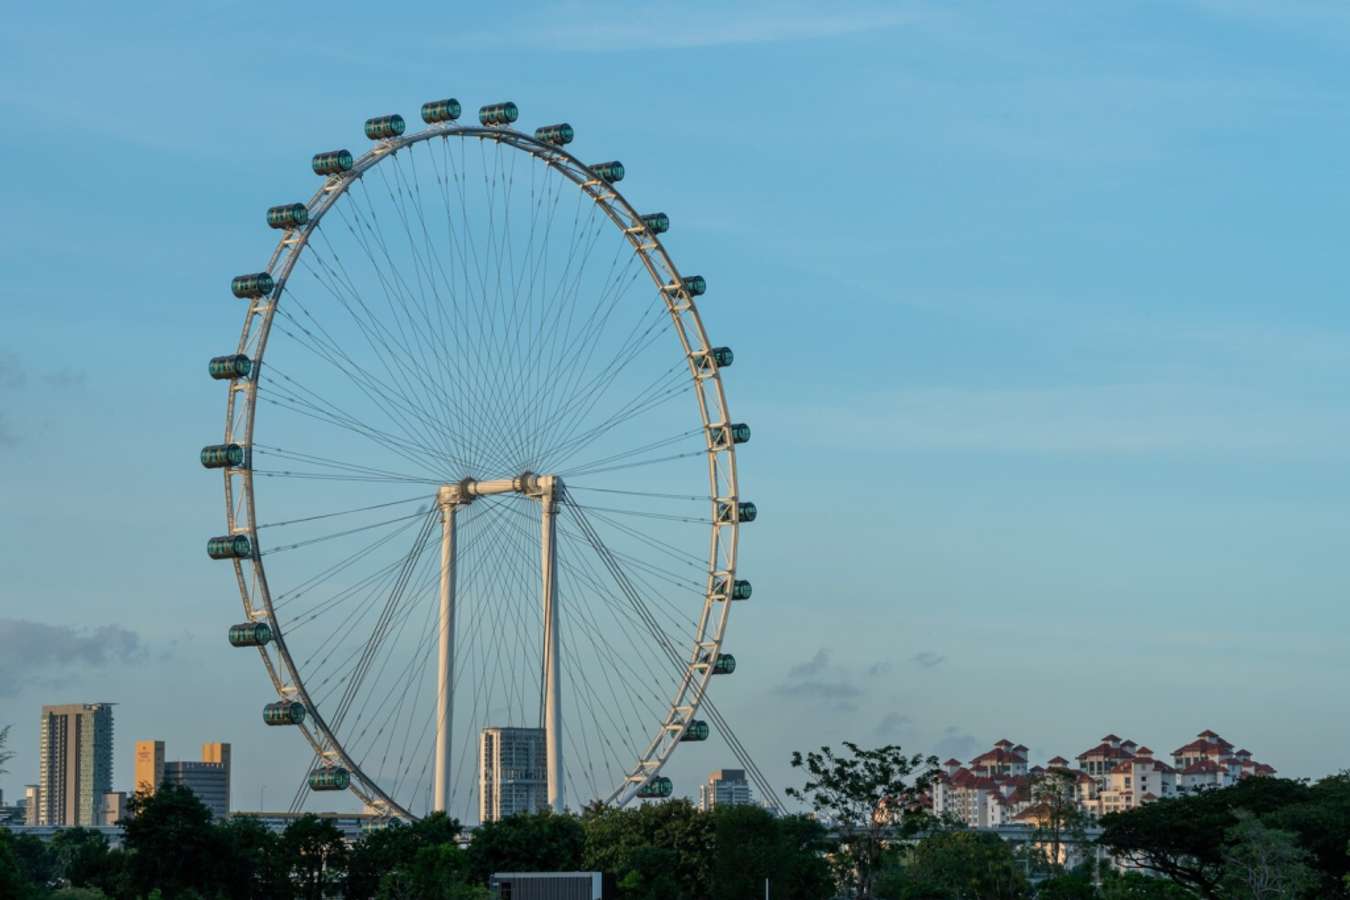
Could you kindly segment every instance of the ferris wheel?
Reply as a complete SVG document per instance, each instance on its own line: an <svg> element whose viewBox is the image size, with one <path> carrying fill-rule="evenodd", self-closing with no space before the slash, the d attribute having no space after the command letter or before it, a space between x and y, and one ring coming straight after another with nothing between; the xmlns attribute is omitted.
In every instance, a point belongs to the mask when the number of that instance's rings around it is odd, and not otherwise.
<svg viewBox="0 0 1350 900"><path fill-rule="evenodd" d="M711 680L736 671L724 642L731 607L751 596L751 584L737 577L738 531L757 511L739 495L736 452L751 430L730 417L722 377L734 354L709 340L695 304L706 280L681 274L659 238L671 225L665 213L638 213L617 189L625 170L617 160L587 164L566 149L575 135L568 123L517 131L515 103L483 105L476 125L460 123L456 99L423 104L424 130L406 135L403 117L387 114L365 121L366 153L332 150L311 159L321 185L309 200L268 208L266 221L281 237L264 268L232 279L245 321L235 351L210 360L210 376L228 384L224 441L202 449L202 465L223 470L227 532L208 541L208 556L232 562L246 619L228 630L232 645L256 648L277 695L262 708L265 724L298 730L314 750L302 791L352 791L373 811L407 818L442 810L466 820L493 818L505 809L615 804L672 794L663 767L682 743L706 740L722 719L706 698Z"/></svg>

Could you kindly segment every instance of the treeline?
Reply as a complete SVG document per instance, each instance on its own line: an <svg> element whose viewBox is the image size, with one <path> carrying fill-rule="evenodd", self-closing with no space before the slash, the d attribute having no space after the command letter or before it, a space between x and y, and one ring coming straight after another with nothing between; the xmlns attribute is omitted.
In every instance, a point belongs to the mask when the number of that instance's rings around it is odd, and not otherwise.
<svg viewBox="0 0 1350 900"><path fill-rule="evenodd" d="M789 793L835 824L831 829L803 816L775 817L756 807L731 807L704 814L682 799L621 810L596 805L577 815L543 813L517 816L477 828L469 838L443 814L370 831L350 846L331 823L308 815L277 835L247 816L219 822L185 789L166 787L152 797L135 797L121 847L113 850L97 831L65 830L48 843L0 829L0 900L320 900L483 900L491 873L510 871L601 871L613 876L622 900L740 900L763 897L766 878L774 900L1190 900L1321 900L1350 897L1350 773L1311 782L1255 777L1225 789L1158 801L1102 819L1103 834L1095 845L1084 842L1084 825L1056 784L1039 785L1034 794L1049 813L1021 845L926 816L920 800L933 760L903 756L897 746L866 750L846 742L844 755L823 749L793 759L808 774L804 786ZM1124 875L1110 861L1127 863Z"/></svg>
<svg viewBox="0 0 1350 900"><path fill-rule="evenodd" d="M190 791L167 785L153 796L135 798L121 848L111 849L102 834L88 829L66 829L48 843L0 829L0 898L23 900L149 900L318 900L329 896L363 900L476 900L487 897L490 874L503 871L603 871L615 875L621 897L648 900L763 897L765 878L772 879L772 897L788 900L820 900L835 893L825 856L827 831L806 817L775 817L756 807L732 807L705 814L683 800L623 809L594 806L578 816L546 813L516 816L479 827L463 848L460 824L441 815L373 830L349 846L333 824L311 815L297 820L279 835L247 816L217 822Z"/></svg>

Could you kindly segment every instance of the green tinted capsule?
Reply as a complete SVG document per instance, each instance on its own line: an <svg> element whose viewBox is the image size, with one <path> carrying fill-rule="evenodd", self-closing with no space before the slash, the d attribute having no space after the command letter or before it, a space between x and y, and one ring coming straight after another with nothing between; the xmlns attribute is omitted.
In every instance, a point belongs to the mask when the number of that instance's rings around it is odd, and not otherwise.
<svg viewBox="0 0 1350 900"><path fill-rule="evenodd" d="M705 720L691 720L680 739L680 741L696 742L707 740L710 734L710 728Z"/></svg>
<svg viewBox="0 0 1350 900"><path fill-rule="evenodd" d="M500 103L486 105L480 108L479 115L479 121L484 126L505 126L515 122L518 118L518 108L515 103L509 101Z"/></svg>
<svg viewBox="0 0 1350 900"><path fill-rule="evenodd" d="M306 710L303 704L297 701L279 701L266 704L263 710L263 721L270 726L281 726L298 725L302 723L306 716Z"/></svg>
<svg viewBox="0 0 1350 900"><path fill-rule="evenodd" d="M734 655L723 653L718 655L713 666L713 675L724 675L734 673L736 669L736 661Z"/></svg>
<svg viewBox="0 0 1350 900"><path fill-rule="evenodd" d="M238 444L232 443L230 444L210 445L203 448L200 454L201 465L206 468L218 468L237 467L243 465L245 458L244 449Z"/></svg>
<svg viewBox="0 0 1350 900"><path fill-rule="evenodd" d="M256 299L266 296L272 292L275 285L272 277L269 273L263 272L236 276L232 279L231 288L234 295L238 298Z"/></svg>
<svg viewBox="0 0 1350 900"><path fill-rule="evenodd" d="M730 426L730 431L733 443L738 444L743 444L749 442L751 435L751 430L749 425L745 423L735 423Z"/></svg>
<svg viewBox="0 0 1350 900"><path fill-rule="evenodd" d="M312 168L315 174L323 176L337 175L351 170L353 163L352 154L347 150L343 149L315 154L312 160Z"/></svg>
<svg viewBox="0 0 1350 900"><path fill-rule="evenodd" d="M670 221L668 215L662 212L640 215L640 219L647 231L652 234L661 234L667 232L670 226Z"/></svg>
<svg viewBox="0 0 1350 900"><path fill-rule="evenodd" d="M719 502L717 508L717 519L718 523L742 522L753 522L758 514L754 503L748 502L739 502L734 504L725 502Z"/></svg>
<svg viewBox="0 0 1350 900"><path fill-rule="evenodd" d="M230 644L236 647L263 646L272 640L272 633L269 625L262 622L251 622L231 626L228 633L228 637Z"/></svg>
<svg viewBox="0 0 1350 900"><path fill-rule="evenodd" d="M304 203L285 204L267 209L267 222L270 227L276 229L292 229L305 225L308 221L308 210Z"/></svg>
<svg viewBox="0 0 1350 900"><path fill-rule="evenodd" d="M554 125L544 126L537 129L534 134L536 140L546 143L561 146L572 142L574 138L574 131L570 124L561 123Z"/></svg>
<svg viewBox="0 0 1350 900"><path fill-rule="evenodd" d="M718 367L724 368L732 365L734 361L734 354L730 347L714 347L710 352L712 358Z"/></svg>
<svg viewBox="0 0 1350 900"><path fill-rule="evenodd" d="M738 579L733 582L733 587L731 597L734 600L748 600L752 594L752 586L750 580L744 580Z"/></svg>
<svg viewBox="0 0 1350 900"><path fill-rule="evenodd" d="M428 124L435 124L457 120L461 113L461 105L456 99L452 98L447 99L431 101L423 104L421 108L421 118Z"/></svg>
<svg viewBox="0 0 1350 900"><path fill-rule="evenodd" d="M404 133L406 125L402 115L392 114L370 118L364 122L364 130L367 137L372 140L381 140L396 137Z"/></svg>
<svg viewBox="0 0 1350 900"><path fill-rule="evenodd" d="M662 289L666 294L674 294L682 291L692 297L703 295L706 291L706 280L702 275L683 276L679 283L671 282L664 285Z"/></svg>
<svg viewBox="0 0 1350 900"><path fill-rule="evenodd" d="M346 790L350 785L350 773L343 767L324 767L313 771L308 775L308 784L312 791L339 791Z"/></svg>
<svg viewBox="0 0 1350 900"><path fill-rule="evenodd" d="M252 553L251 543L248 537L244 535L227 535L210 538L207 547L208 556L213 559L242 559L249 558Z"/></svg>
<svg viewBox="0 0 1350 900"><path fill-rule="evenodd" d="M607 183L611 184L623 180L625 173L624 165L618 161L610 161L592 165L590 168L597 178Z"/></svg>
<svg viewBox="0 0 1350 900"><path fill-rule="evenodd" d="M228 380L249 375L252 368L250 357L242 354L214 357L209 362L209 372L212 378L218 380Z"/></svg>
<svg viewBox="0 0 1350 900"><path fill-rule="evenodd" d="M662 799L670 797L673 792L673 784L669 778L662 776L656 776L638 789L636 796L645 799Z"/></svg>

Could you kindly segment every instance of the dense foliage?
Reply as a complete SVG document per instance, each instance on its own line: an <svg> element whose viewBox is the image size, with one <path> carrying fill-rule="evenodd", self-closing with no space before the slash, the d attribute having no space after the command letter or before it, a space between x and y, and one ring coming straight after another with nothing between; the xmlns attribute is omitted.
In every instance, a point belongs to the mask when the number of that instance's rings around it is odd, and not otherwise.
<svg viewBox="0 0 1350 900"><path fill-rule="evenodd" d="M899 747L867 752L846 744L851 755L816 754L801 764L811 774L801 795L839 818L831 829L807 816L776 817L757 807L730 807L703 814L684 799L617 809L596 804L578 815L545 813L515 816L466 833L444 814L372 830L349 844L329 820L302 816L279 835L247 816L216 822L190 791L169 786L133 800L122 847L112 848L100 831L68 828L47 842L0 828L0 900L460 900L486 900L489 875L505 871L600 871L609 875L621 900L740 900L763 897L767 882L774 900L826 900L833 897L917 900L1309 900L1350 896L1350 774L1311 783L1270 778L1248 779L1232 787L1153 803L1104 818L1100 853L1058 854L1061 841L1082 848L1081 826L1067 808L1056 813L1057 792L1035 795L1046 813L1027 846L933 820L912 807L914 785L922 781L926 760L899 756ZM1095 861L1098 855L1121 859L1135 868L1124 875Z"/></svg>
<svg viewBox="0 0 1350 900"><path fill-rule="evenodd" d="M775 899L818 900L834 892L824 855L825 829L807 818L773 816L761 809L741 807L702 814L686 801L651 804L623 811L598 805L577 816L548 813L516 816L478 828L469 841L455 821L438 814L412 824L397 823L368 832L350 846L332 823L315 816L301 817L278 835L247 816L218 823L189 791L167 786L154 795L137 797L132 805L136 817L124 824L124 846L112 849L100 832L76 828L62 831L49 843L0 829L0 900L312 900L339 896L355 900L484 900L492 872L600 870L612 874L624 900L725 900L762 895L765 879L770 880Z"/></svg>
<svg viewBox="0 0 1350 900"><path fill-rule="evenodd" d="M1345 879L1350 872L1347 844L1350 840L1350 774L1343 773L1312 784L1290 779L1248 778L1231 787L1150 803L1132 810L1104 817L1101 844L1115 855L1162 876L1200 897L1230 900L1251 897L1279 899L1305 897L1328 898L1348 896Z"/></svg>

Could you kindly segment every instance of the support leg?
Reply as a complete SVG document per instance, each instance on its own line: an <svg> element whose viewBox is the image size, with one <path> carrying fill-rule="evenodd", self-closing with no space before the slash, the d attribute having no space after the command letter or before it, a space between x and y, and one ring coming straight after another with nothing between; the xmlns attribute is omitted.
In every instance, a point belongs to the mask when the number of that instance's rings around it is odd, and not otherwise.
<svg viewBox="0 0 1350 900"><path fill-rule="evenodd" d="M544 714L547 766L547 796L549 807L558 813L565 808L564 776L562 757L562 733L558 602L556 584L556 482L549 477L540 498L542 513L541 532L544 645L545 708Z"/></svg>
<svg viewBox="0 0 1350 900"><path fill-rule="evenodd" d="M451 733L453 721L453 688L452 679L455 643L455 516L457 500L448 488L442 488L438 496L442 522L442 536L438 626L439 634L437 677L436 728L436 742L434 768L433 811L448 812L450 796Z"/></svg>

